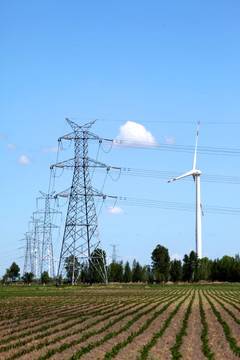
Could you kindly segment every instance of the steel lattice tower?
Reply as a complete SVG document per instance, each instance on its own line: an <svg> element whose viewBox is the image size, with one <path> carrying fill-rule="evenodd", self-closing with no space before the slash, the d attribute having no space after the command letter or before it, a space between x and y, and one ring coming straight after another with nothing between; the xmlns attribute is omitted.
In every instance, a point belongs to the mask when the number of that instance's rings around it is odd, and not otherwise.
<svg viewBox="0 0 240 360"><path fill-rule="evenodd" d="M112 258L112 263L115 262L116 264L117 260L117 249L116 249L119 244L111 244L109 245L113 247Z"/></svg>
<svg viewBox="0 0 240 360"><path fill-rule="evenodd" d="M99 191L93 188L91 184L90 168L104 168L108 171L110 167L97 161L93 160L88 157L88 141L91 140L103 141L98 136L90 132L89 129L95 121L80 126L68 119L66 119L74 131L67 135L60 137L58 141L67 140L74 140L74 158L51 166L51 168L56 167L62 168L67 167L73 169L72 185L70 189L63 193L58 194L57 196L69 197L68 207L58 269L57 282L63 271L66 259L72 256L72 285L75 285L74 270L76 259L80 261L88 261L89 267L89 282L92 283L91 275L91 271L93 267L98 271L103 281L107 284L107 274L105 265L105 261L101 245L99 234L95 202L94 198L97 196L104 199L107 197Z"/></svg>
<svg viewBox="0 0 240 360"><path fill-rule="evenodd" d="M25 233L26 246L25 253L25 257L24 264L23 273L26 273L28 269L30 273L31 272L34 273L33 255L32 248L32 235L30 232L26 232L28 233Z"/></svg>
<svg viewBox="0 0 240 360"><path fill-rule="evenodd" d="M39 270L41 265L40 246L40 236L39 231L41 219L38 218L37 219L35 214L38 214L38 212L34 212L33 214L32 221L31 221L33 224L33 237L32 252L33 268L33 272L35 276L36 280L39 276L40 271Z"/></svg>
<svg viewBox="0 0 240 360"><path fill-rule="evenodd" d="M45 200L45 204L43 224L39 227L42 227L42 243L40 269L40 275L44 272L42 271L47 271L49 276L50 277L55 278L54 265L53 247L52 240L52 229L58 227L51 222L51 215L59 213L59 212L53 209L51 209L50 205L50 201L54 198L53 193L49 194L46 194L41 191L40 192L42 196L37 199L41 199Z"/></svg>

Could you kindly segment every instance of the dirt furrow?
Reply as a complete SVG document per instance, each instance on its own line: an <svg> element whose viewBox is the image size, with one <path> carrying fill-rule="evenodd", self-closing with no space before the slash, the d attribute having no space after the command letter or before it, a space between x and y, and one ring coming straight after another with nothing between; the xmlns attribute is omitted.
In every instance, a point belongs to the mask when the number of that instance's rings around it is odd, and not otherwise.
<svg viewBox="0 0 240 360"><path fill-rule="evenodd" d="M47 337L48 341L52 341L57 338L64 334L69 333L67 337L52 344L45 346L37 351L37 349L28 354L21 356L21 359L36 359L40 356L44 355L48 351L59 347L62 345L78 339L82 337L86 333L91 331L95 331L100 329L111 321L120 316L121 315L115 315L116 311L112 310L112 316L108 319L104 320L93 326L79 333L77 331L94 322L101 318L105 316L94 317L87 320L82 324L77 325L70 329L66 330L62 332L60 331L56 334L51 335ZM126 306L126 313L136 310L142 306L142 304L133 305L129 310L129 306ZM39 340L35 340L33 345L37 345L41 343L46 339ZM117 322L116 327L120 326ZM125 310L122 308L121 311ZM150 306L149 304L146 308ZM144 309L140 311L144 311Z"/></svg>
<svg viewBox="0 0 240 360"><path fill-rule="evenodd" d="M173 318L166 330L161 338L159 338L156 344L151 348L149 352L148 359L162 359L166 360L172 358L171 349L173 346L175 342L177 333L180 331L182 324L183 319L191 299L191 295L182 305L175 316Z"/></svg>
<svg viewBox="0 0 240 360"><path fill-rule="evenodd" d="M231 335L236 339L237 345L238 346L240 346L240 325L235 322L231 315L230 316L221 305L208 293L208 295L210 299L214 305L217 310L218 311L220 312L222 317L224 321L226 321L229 326L231 330ZM227 308L227 303L226 305L224 304ZM223 302L222 300L219 301Z"/></svg>
<svg viewBox="0 0 240 360"><path fill-rule="evenodd" d="M123 348L122 348L114 359L119 360L128 360L135 359L139 356L139 352L142 348L145 345L151 340L153 333L158 332L162 327L165 321L183 298L182 297L169 306L165 311L156 318L144 332L136 337L132 342L128 344ZM99 347L82 357L85 360L89 360L93 359L96 354L99 359L103 359L106 352L110 351L118 342L118 338L114 338L112 342L106 343ZM123 339L127 338L132 331L136 331L140 328L135 327L135 330L131 329L130 333L124 332L124 337Z"/></svg>
<svg viewBox="0 0 240 360"><path fill-rule="evenodd" d="M159 305L157 308L146 315L144 315L139 319L132 324L126 331L120 333L116 336L105 342L104 344L97 347L85 355L80 358L85 359L95 359L99 358L99 351L102 351L102 346L104 349L104 354L109 350L113 348L116 344L123 341L133 332L137 331L153 314L155 312L161 309L165 305L165 301L164 303ZM106 331L100 334L94 336L89 339L83 343L70 348L65 352L61 354L62 359L68 359L70 356L83 347L87 346L89 344L100 340L104 338L108 334L120 330L129 321L137 315L136 313L132 316L126 318L115 326L111 327ZM56 360L58 359L57 355L51 359ZM144 312L149 308L144 308L142 312ZM152 307L153 303L148 307ZM98 354L96 358L94 357Z"/></svg>
<svg viewBox="0 0 240 360"><path fill-rule="evenodd" d="M180 352L184 360L199 360L206 359L202 352L201 346L202 348L201 334L203 326L202 327L201 321L199 305L199 294L196 290L195 298L193 303L191 312L189 316L187 329L186 336L184 336L182 344L180 348Z"/></svg>
<svg viewBox="0 0 240 360"><path fill-rule="evenodd" d="M205 312L206 319L208 326L208 332L209 344L211 351L215 354L215 358L218 360L230 360L239 359L232 351L227 340L226 341L225 335L223 329L221 325L218 321L214 313L213 312L211 307L203 293L202 299L204 312Z"/></svg>

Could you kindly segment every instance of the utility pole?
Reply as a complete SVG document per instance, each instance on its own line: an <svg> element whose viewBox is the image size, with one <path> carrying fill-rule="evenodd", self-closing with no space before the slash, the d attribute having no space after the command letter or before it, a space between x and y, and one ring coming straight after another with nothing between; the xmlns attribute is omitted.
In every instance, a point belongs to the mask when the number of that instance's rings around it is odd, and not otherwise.
<svg viewBox="0 0 240 360"><path fill-rule="evenodd" d="M39 211L40 213L44 212L44 217L42 225L39 227L42 227L42 243L41 256L40 271L40 275L47 270L49 277L55 278L54 263L53 249L52 238L52 230L59 227L51 222L51 215L58 214L61 212L55 210L50 208L50 202L54 197L54 191L50 194L46 194L40 190L41 197L37 198L37 201L41 199L45 200L45 206L43 211Z"/></svg>
<svg viewBox="0 0 240 360"><path fill-rule="evenodd" d="M109 166L94 160L88 157L88 141L98 141L100 145L103 140L108 141L113 141L108 139L102 139L89 131L95 121L80 126L68 119L66 119L68 123L72 128L73 132L63 136L58 139L59 143L63 140L74 140L74 158L52 165L50 169L57 168L68 168L73 169L73 175L71 188L54 196L57 197L68 197L69 199L63 238L59 262L57 277L57 285L60 277L63 271L67 261L71 260L72 274L71 284L74 285L77 279L75 277L76 261L88 261L89 271L89 283L92 284L92 271L94 267L102 278L103 282L108 283L104 256L101 244L98 227L98 222L95 204L95 196L104 199L108 196L93 188L91 182L90 169L99 168L105 168L107 172L111 169ZM113 198L117 197L109 196Z"/></svg>

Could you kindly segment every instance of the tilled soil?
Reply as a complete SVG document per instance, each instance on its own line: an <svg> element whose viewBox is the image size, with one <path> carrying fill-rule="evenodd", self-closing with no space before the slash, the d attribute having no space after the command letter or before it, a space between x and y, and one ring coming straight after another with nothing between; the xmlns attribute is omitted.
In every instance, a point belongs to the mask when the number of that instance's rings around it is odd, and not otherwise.
<svg viewBox="0 0 240 360"><path fill-rule="evenodd" d="M196 296L193 303L191 313L188 320L188 324L186 334L183 339L183 342L180 348L180 351L184 360L199 360L206 359L202 352L201 346L202 348L201 333L203 327L201 321L199 305L199 295L196 291Z"/></svg>
<svg viewBox="0 0 240 360"><path fill-rule="evenodd" d="M53 360L68 359L81 349L86 348L86 352L79 357L85 360L104 359L107 354L120 343L124 344L113 358L117 360L134 360L138 359L144 346L150 342L155 333L159 332L170 315L188 294L191 294L182 304L174 316L163 334L149 350L148 355L148 360L163 360L172 359L171 349L176 342L176 337L182 327L184 317L195 290L195 298L192 304L191 312L188 318L186 331L182 338L182 343L179 349L183 360L200 360L207 359L203 356L201 335L203 328L201 321L199 303L199 293L201 294L208 330L207 336L210 350L214 355L216 360L233 360L238 358L232 350L223 330L205 295L207 295L231 330L231 336L236 339L236 345L240 348L240 311L226 301L231 302L240 308L240 304L238 304L240 291L235 287L234 291L218 286L211 287L176 286L157 288L134 286L110 285L109 287L73 288L63 289L61 297L56 296L56 292L43 297L34 296L30 297L17 297L5 300L0 299L1 312L0 331L0 359L8 359L12 356L22 360L34 360L46 354L49 350L53 350L49 358ZM154 314L168 304L171 300L176 300L152 321L144 331L133 338L128 338L140 330ZM236 319L230 314L217 302L218 298L232 313ZM24 354L24 350L34 347L29 353ZM147 314L143 313L154 306L158 305ZM9 346L9 350L1 351L5 345ZM59 347L68 345L66 349L59 351ZM122 328L135 319L126 329ZM134 318L139 314L143 314L138 319ZM23 342L21 346L13 347L21 342ZM82 316L88 317L81 322ZM115 323L110 323L116 319L120 319ZM108 328L103 330L108 324L112 324ZM27 334L30 330L34 334ZM109 334L110 338L104 339ZM45 329L45 325L50 327Z"/></svg>
<svg viewBox="0 0 240 360"><path fill-rule="evenodd" d="M206 320L208 324L208 333L209 345L211 350L215 355L216 360L230 360L239 359L233 352L230 347L229 343L226 339L223 329L221 325L218 321L209 303L204 295L202 297L204 311L206 316Z"/></svg>

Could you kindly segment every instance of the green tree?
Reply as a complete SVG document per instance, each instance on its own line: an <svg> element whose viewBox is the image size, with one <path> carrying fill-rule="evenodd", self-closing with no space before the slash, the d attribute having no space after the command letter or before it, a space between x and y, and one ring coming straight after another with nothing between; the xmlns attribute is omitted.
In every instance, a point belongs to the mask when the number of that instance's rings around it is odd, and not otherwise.
<svg viewBox="0 0 240 360"><path fill-rule="evenodd" d="M240 282L240 258L239 254L236 254L235 257L235 263L234 276L235 274L234 278L235 283L236 282Z"/></svg>
<svg viewBox="0 0 240 360"><path fill-rule="evenodd" d="M65 263L66 277L67 281L73 285L75 284L78 278L80 270L80 264L77 258L72 255L69 256L69 257L65 259ZM73 270L74 268L74 272Z"/></svg>
<svg viewBox="0 0 240 360"><path fill-rule="evenodd" d="M13 262L9 269L9 277L12 281L16 281L16 280L20 275L20 269L18 265L14 262Z"/></svg>
<svg viewBox="0 0 240 360"><path fill-rule="evenodd" d="M25 283L31 283L33 281L34 275L32 272L25 272L23 275L22 279L24 282Z"/></svg>
<svg viewBox="0 0 240 360"><path fill-rule="evenodd" d="M151 282L150 278L151 270L149 265L144 265L142 268L142 281L145 282Z"/></svg>
<svg viewBox="0 0 240 360"><path fill-rule="evenodd" d="M84 283L88 283L89 281L89 266L87 261L85 261L80 264L80 273L79 280Z"/></svg>
<svg viewBox="0 0 240 360"><path fill-rule="evenodd" d="M41 284L46 284L50 282L51 281L51 277L50 279L48 272L46 271L45 271L41 274Z"/></svg>
<svg viewBox="0 0 240 360"><path fill-rule="evenodd" d="M191 251L189 255L185 254L183 259L182 276L183 280L186 281L191 282L198 281L197 275L198 273L198 261L197 254L193 251Z"/></svg>
<svg viewBox="0 0 240 360"><path fill-rule="evenodd" d="M124 272L123 279L125 283L128 283L132 281L132 273L129 262L127 261L124 267Z"/></svg>
<svg viewBox="0 0 240 360"><path fill-rule="evenodd" d="M220 278L220 271L221 273L220 266L220 262L219 258L212 260L211 262L210 260L211 264L211 265L210 269L211 267L210 279L213 281L219 280Z"/></svg>
<svg viewBox="0 0 240 360"><path fill-rule="evenodd" d="M134 259L132 267L132 281L135 282L141 282L142 280L142 268L140 264Z"/></svg>
<svg viewBox="0 0 240 360"><path fill-rule="evenodd" d="M168 249L163 246L159 245L158 244L154 250L153 250L151 258L152 260L152 267L155 281L157 282L168 281L169 273L170 259L168 251Z"/></svg>
<svg viewBox="0 0 240 360"><path fill-rule="evenodd" d="M230 281L228 282L234 281L235 265L235 259L232 257L226 255L222 257L219 262L219 281Z"/></svg>
<svg viewBox="0 0 240 360"><path fill-rule="evenodd" d="M109 265L108 270L108 280L111 282L122 282L123 280L123 263L122 261L120 262L113 262Z"/></svg>
<svg viewBox="0 0 240 360"><path fill-rule="evenodd" d="M9 275L10 271L9 269L6 269L6 271L4 275L3 276L2 280L3 284L6 284L7 283L9 279Z"/></svg>
<svg viewBox="0 0 240 360"><path fill-rule="evenodd" d="M205 257L201 259L198 259L198 263L197 278L199 280L209 280L211 275L211 261L206 257Z"/></svg>
<svg viewBox="0 0 240 360"><path fill-rule="evenodd" d="M104 274L106 270L106 254L104 250L97 248L91 253L90 271L91 273L90 275L91 279L89 279L90 284L92 283L90 282L102 283L105 281L103 273Z"/></svg>
<svg viewBox="0 0 240 360"><path fill-rule="evenodd" d="M174 259L174 260L170 262L170 277L171 281L176 282L180 281L182 278L182 268L181 261L176 259Z"/></svg>

